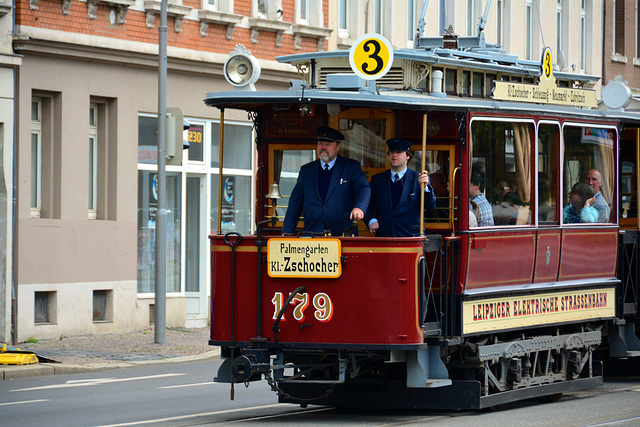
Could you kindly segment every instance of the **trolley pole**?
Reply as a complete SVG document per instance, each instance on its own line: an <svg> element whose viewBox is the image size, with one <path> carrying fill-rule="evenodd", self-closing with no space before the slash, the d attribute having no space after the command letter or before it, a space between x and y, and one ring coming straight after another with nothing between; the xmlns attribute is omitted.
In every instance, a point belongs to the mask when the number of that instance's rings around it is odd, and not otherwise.
<svg viewBox="0 0 640 427"><path fill-rule="evenodd" d="M155 343L164 344L166 340L166 263L167 245L166 178L165 168L166 164L166 95L167 69L167 0L161 0L161 19L159 29L158 83L158 153L157 157L158 167L157 177L158 181L158 199L156 217L155 278Z"/></svg>

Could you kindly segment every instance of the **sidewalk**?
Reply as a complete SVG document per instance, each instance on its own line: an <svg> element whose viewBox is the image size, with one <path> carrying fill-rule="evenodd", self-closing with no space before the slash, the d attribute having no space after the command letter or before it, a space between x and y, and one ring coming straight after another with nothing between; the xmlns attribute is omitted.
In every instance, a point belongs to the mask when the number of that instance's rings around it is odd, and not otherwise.
<svg viewBox="0 0 640 427"><path fill-rule="evenodd" d="M165 344L156 344L153 328L131 333L117 333L61 337L57 339L38 340L30 343L24 342L14 346L23 350L35 352L41 361L35 364L25 365L0 365L0 380L8 380L19 377L87 372L128 367L144 364L173 363L211 358L219 356L219 347L208 346L209 334L209 327L193 329L167 329Z"/></svg>

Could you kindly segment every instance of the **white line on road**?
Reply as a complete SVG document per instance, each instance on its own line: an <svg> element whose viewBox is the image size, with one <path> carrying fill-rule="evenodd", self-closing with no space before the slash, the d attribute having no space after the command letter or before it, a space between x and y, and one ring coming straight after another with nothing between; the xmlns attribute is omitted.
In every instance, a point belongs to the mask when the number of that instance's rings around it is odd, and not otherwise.
<svg viewBox="0 0 640 427"><path fill-rule="evenodd" d="M208 385L215 385L215 383L211 382L205 382L205 383L185 384L181 385L165 386L157 387L160 389L165 389L180 388L197 386Z"/></svg>
<svg viewBox="0 0 640 427"><path fill-rule="evenodd" d="M50 399L39 399L35 400L24 401L14 402L8 402L0 403L0 406L12 405L23 404L33 403L44 402L50 401Z"/></svg>
<svg viewBox="0 0 640 427"><path fill-rule="evenodd" d="M202 413L198 414L193 414L163 418L158 419L124 423L98 426L99 427L116 427L140 425L157 423L178 420L183 420L206 416L226 414L246 411L280 407L285 406L291 407L291 404L286 404L277 404L261 406L233 409Z"/></svg>
<svg viewBox="0 0 640 427"><path fill-rule="evenodd" d="M72 380L62 384L55 384L51 385L11 390L11 392L22 391L42 390L49 389L65 388L74 387L91 386L112 383L134 381L177 376L188 375L185 373L177 373L173 374L162 374L149 376L115 379L117 378L101 378L81 380Z"/></svg>

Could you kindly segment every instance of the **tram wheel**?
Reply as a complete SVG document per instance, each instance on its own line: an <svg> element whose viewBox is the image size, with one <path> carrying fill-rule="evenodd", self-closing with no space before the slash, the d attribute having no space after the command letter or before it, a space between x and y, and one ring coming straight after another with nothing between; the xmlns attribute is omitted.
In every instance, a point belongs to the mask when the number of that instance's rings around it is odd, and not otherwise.
<svg viewBox="0 0 640 427"><path fill-rule="evenodd" d="M548 402L558 402L561 398L563 395L563 393L555 393L557 394L552 394L545 397Z"/></svg>

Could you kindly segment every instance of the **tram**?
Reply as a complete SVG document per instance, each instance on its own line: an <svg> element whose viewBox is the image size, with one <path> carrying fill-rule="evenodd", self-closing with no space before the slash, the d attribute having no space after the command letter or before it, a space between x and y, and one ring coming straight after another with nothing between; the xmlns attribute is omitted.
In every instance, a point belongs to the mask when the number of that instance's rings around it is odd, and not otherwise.
<svg viewBox="0 0 640 427"><path fill-rule="evenodd" d="M254 124L256 148L259 156L256 234L211 233L211 345L220 346L223 362L214 381L235 384L266 380L280 402L360 408L478 409L535 397L558 398L565 392L602 385L604 368L598 356L629 358L639 356L638 199L640 155L640 113L620 82L604 89L606 103L596 100L593 89L599 77L558 71L547 49L541 61L524 61L484 42L483 37L458 37L450 33L440 38L416 38L415 47L379 54L386 71L377 78L362 78L362 64L380 59L370 52L361 65L346 51L295 54L277 59L296 68L300 77L287 91L254 91L257 62L241 47L225 63L228 80L240 90L206 94L205 104L221 110L221 147L224 142L224 110L246 110ZM367 178L390 167L384 141L396 137L412 142L412 169L429 171L437 207L423 214L421 235L412 237L372 237L362 220L339 235L304 233L302 217L294 235L282 235L283 220L300 166L316 159L316 129L320 126L330 126L346 135L339 154L358 161ZM596 175L591 187L605 203L597 223L572 222L566 213L573 187ZM483 179L479 189L491 208L490 216L477 221L470 182L479 171ZM384 39L368 34L355 43L352 52L370 42L385 51Z"/></svg>

